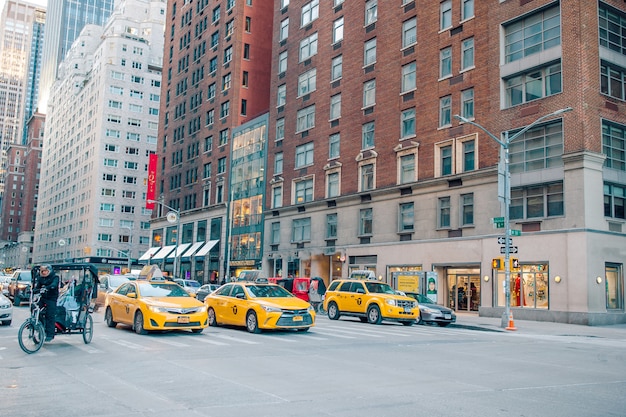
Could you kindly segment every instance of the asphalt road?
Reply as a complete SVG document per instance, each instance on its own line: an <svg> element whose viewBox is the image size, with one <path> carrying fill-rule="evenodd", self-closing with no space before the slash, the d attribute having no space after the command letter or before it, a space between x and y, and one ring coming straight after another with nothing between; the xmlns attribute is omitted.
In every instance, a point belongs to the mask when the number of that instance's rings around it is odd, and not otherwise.
<svg viewBox="0 0 626 417"><path fill-rule="evenodd" d="M505 332L478 326L404 326L396 324L369 325L350 318L332 321L322 316L308 333L286 332L267 332L257 335L235 328L210 328L198 335L182 332L162 333L140 336L123 326L112 329L105 326L101 312L94 314L94 337L91 344L85 345L80 335L61 335L36 354L26 355L17 344L17 330L27 313L27 306L16 309L13 326L0 326L0 417L70 417L287 416L380 417L391 416L555 416L626 416L626 332L606 330L595 336L582 327L580 332L556 331L554 325L529 331Z"/></svg>

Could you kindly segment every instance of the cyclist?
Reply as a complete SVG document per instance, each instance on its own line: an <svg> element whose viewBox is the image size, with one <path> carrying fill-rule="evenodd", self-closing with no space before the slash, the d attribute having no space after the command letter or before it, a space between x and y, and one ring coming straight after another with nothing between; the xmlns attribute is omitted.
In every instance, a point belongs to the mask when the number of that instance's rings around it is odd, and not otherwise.
<svg viewBox="0 0 626 417"><path fill-rule="evenodd" d="M46 306L45 311L45 331L46 337L45 341L48 342L54 339L55 329L55 324L56 306L59 293L59 279L49 264L44 264L39 267L39 277L37 281L36 289L40 290L41 295L40 306Z"/></svg>

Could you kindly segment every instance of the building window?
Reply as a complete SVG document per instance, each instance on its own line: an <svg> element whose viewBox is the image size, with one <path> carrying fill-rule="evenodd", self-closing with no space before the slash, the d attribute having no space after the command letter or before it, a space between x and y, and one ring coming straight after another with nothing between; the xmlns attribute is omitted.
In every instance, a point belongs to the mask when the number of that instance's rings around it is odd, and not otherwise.
<svg viewBox="0 0 626 417"><path fill-rule="evenodd" d="M463 71L474 67L474 37L462 40L461 53L461 70Z"/></svg>
<svg viewBox="0 0 626 417"><path fill-rule="evenodd" d="M336 239L338 235L337 233L338 229L337 224L338 217L336 213L326 214L326 239Z"/></svg>
<svg viewBox="0 0 626 417"><path fill-rule="evenodd" d="M278 63L278 73L281 74L286 73L287 69L288 59L288 51L284 51L279 54Z"/></svg>
<svg viewBox="0 0 626 417"><path fill-rule="evenodd" d="M371 107L375 105L376 83L376 79L367 81L363 85L363 108Z"/></svg>
<svg viewBox="0 0 626 417"><path fill-rule="evenodd" d="M461 211L462 220L461 222L463 226L470 226L474 224L474 211L473 194L465 194L461 196L461 207L462 213Z"/></svg>
<svg viewBox="0 0 626 417"><path fill-rule="evenodd" d="M317 50L318 36L317 32L304 39L300 41L299 58L299 63L317 54Z"/></svg>
<svg viewBox="0 0 626 417"><path fill-rule="evenodd" d="M289 24L289 18L285 18L287 19L282 20L280 25L279 40L279 41L283 41L287 39L288 38Z"/></svg>
<svg viewBox="0 0 626 417"><path fill-rule="evenodd" d="M301 27L303 27L315 20L319 17L319 0L313 0L306 4L302 7L301 16Z"/></svg>
<svg viewBox="0 0 626 417"><path fill-rule="evenodd" d="M404 155L400 156L399 161L399 180L400 184L405 184L410 183L416 181L415 153L411 153Z"/></svg>
<svg viewBox="0 0 626 417"><path fill-rule="evenodd" d="M216 110L212 109L206 112L206 118L205 122L206 126L209 126L214 124L214 117L215 111Z"/></svg>
<svg viewBox="0 0 626 417"><path fill-rule="evenodd" d="M505 26L504 30L505 32L505 63L512 62L561 44L560 33L560 5L548 9L534 13L520 20L517 20L513 23Z"/></svg>
<svg viewBox="0 0 626 417"><path fill-rule="evenodd" d="M280 243L280 222L273 222L271 225L271 235L270 239L271 241L271 245L279 245Z"/></svg>
<svg viewBox="0 0 626 417"><path fill-rule="evenodd" d="M442 176L447 175L452 175L452 165L453 167L452 160L452 145L447 145L439 148L440 156L440 160L441 174Z"/></svg>
<svg viewBox="0 0 626 417"><path fill-rule="evenodd" d="M468 140L461 143L462 153L463 151L462 159L463 163L462 170L464 172L473 171L475 168L475 140Z"/></svg>
<svg viewBox="0 0 626 417"><path fill-rule="evenodd" d="M444 78L448 77L452 75L452 47L448 47L440 50L440 78Z"/></svg>
<svg viewBox="0 0 626 417"><path fill-rule="evenodd" d="M220 108L220 119L224 119L224 118L228 117L229 113L229 109L230 105L229 101L225 101L227 102L221 103Z"/></svg>
<svg viewBox="0 0 626 417"><path fill-rule="evenodd" d="M412 91L416 89L416 62L412 62L407 64L402 67L402 84L401 89L402 87L401 93L406 93Z"/></svg>
<svg viewBox="0 0 626 417"><path fill-rule="evenodd" d="M233 48L231 45L224 50L224 56L223 63L225 64L229 63L232 59L232 56Z"/></svg>
<svg viewBox="0 0 626 417"><path fill-rule="evenodd" d="M450 228L450 197L442 197L438 199L438 214L439 212L438 221L438 228Z"/></svg>
<svg viewBox="0 0 626 417"><path fill-rule="evenodd" d="M284 118L283 118L276 120L276 136L275 141L280 141L284 139Z"/></svg>
<svg viewBox="0 0 626 417"><path fill-rule="evenodd" d="M403 203L399 205L399 213L398 220L399 218L398 230L400 233L414 230L414 205L413 201L408 203Z"/></svg>
<svg viewBox="0 0 626 417"><path fill-rule="evenodd" d="M296 133L300 132L305 131L314 127L315 125L315 105L313 105L302 109L297 112L296 126Z"/></svg>
<svg viewBox="0 0 626 417"><path fill-rule="evenodd" d="M416 25L417 21L415 17L403 22L402 33L402 48L406 48L412 45L416 44L416 38L417 30Z"/></svg>
<svg viewBox="0 0 626 417"><path fill-rule="evenodd" d="M401 112L401 138L404 139L414 137L416 133L415 118L416 120L415 108L405 110Z"/></svg>
<svg viewBox="0 0 626 417"><path fill-rule="evenodd" d="M275 154L274 165L274 173L275 175L283 173L283 152L279 152Z"/></svg>
<svg viewBox="0 0 626 417"><path fill-rule="evenodd" d="M306 242L311 240L311 218L304 218L302 219L294 219L292 225L292 243Z"/></svg>
<svg viewBox="0 0 626 417"><path fill-rule="evenodd" d="M343 40L344 28L344 18L342 17L333 22L333 38L332 40L333 44L336 43L340 42Z"/></svg>
<svg viewBox="0 0 626 417"><path fill-rule="evenodd" d="M626 71L618 67L602 61L601 68L601 91L602 93L621 100L624 100L626 96Z"/></svg>
<svg viewBox="0 0 626 417"><path fill-rule="evenodd" d="M563 153L563 141L562 120L557 120L531 129L526 132L520 137L515 139L509 146L510 162L510 172L515 173L532 171L556 167L563 165L562 157ZM516 134L513 130L509 135Z"/></svg>
<svg viewBox="0 0 626 417"><path fill-rule="evenodd" d="M474 16L474 0L462 0L462 4L461 17L462 20L466 20Z"/></svg>
<svg viewBox="0 0 626 417"><path fill-rule="evenodd" d="M617 219L625 219L626 187L607 183L604 183L604 216Z"/></svg>
<svg viewBox="0 0 626 417"><path fill-rule="evenodd" d="M440 99L440 105L439 114L440 112L439 121L439 127L445 127L451 125L451 96L445 96Z"/></svg>
<svg viewBox="0 0 626 417"><path fill-rule="evenodd" d="M367 149L375 147L375 122L373 121L362 125L362 149Z"/></svg>
<svg viewBox="0 0 626 417"><path fill-rule="evenodd" d="M314 150L314 142L310 142L303 145L296 147L295 160L295 168L298 169L313 164Z"/></svg>
<svg viewBox="0 0 626 417"><path fill-rule="evenodd" d="M278 87L277 92L277 107L285 106L286 102L286 84L283 84Z"/></svg>
<svg viewBox="0 0 626 417"><path fill-rule="evenodd" d="M377 0L368 0L365 4L365 15L364 26L367 26L377 21Z"/></svg>
<svg viewBox="0 0 626 417"><path fill-rule="evenodd" d="M332 96L330 100L330 121L335 120L340 118L341 116L341 94L337 94L333 96Z"/></svg>
<svg viewBox="0 0 626 417"><path fill-rule="evenodd" d="M342 76L342 55L340 55L332 59L331 66L331 82L333 82L341 78Z"/></svg>
<svg viewBox="0 0 626 417"><path fill-rule="evenodd" d="M359 236L371 236L373 233L373 208L367 208L365 209L360 209L359 214Z"/></svg>
<svg viewBox="0 0 626 417"><path fill-rule="evenodd" d="M517 188L511 190L510 217L511 220L525 219L533 219L558 216L562 216L564 212L563 182L559 182L554 184Z"/></svg>
<svg viewBox="0 0 626 417"><path fill-rule="evenodd" d="M363 66L365 67L375 63L376 62L377 42L376 38L374 38L369 40L364 43L364 59Z"/></svg>
<svg viewBox="0 0 626 417"><path fill-rule="evenodd" d="M219 141L218 146L223 146L227 144L228 143L229 133L228 129L224 129L219 132Z"/></svg>
<svg viewBox="0 0 626 417"><path fill-rule="evenodd" d="M227 90L231 87L232 77L230 72L222 77L222 92L226 91Z"/></svg>
<svg viewBox="0 0 626 417"><path fill-rule="evenodd" d="M506 106L509 107L521 104L559 93L562 91L562 81L561 64L558 63L505 79L505 92Z"/></svg>
<svg viewBox="0 0 626 417"><path fill-rule="evenodd" d="M621 171L626 171L626 125L622 125L612 122L606 120L602 120L602 134L603 152L606 156L604 164L605 167Z"/></svg>
<svg viewBox="0 0 626 417"><path fill-rule="evenodd" d="M327 193L326 198L331 198L339 196L340 192L340 176L339 172L329 172L326 177L327 179Z"/></svg>
<svg viewBox="0 0 626 417"><path fill-rule="evenodd" d="M272 208L278 208L282 207L282 185L280 185L272 187Z"/></svg>
<svg viewBox="0 0 626 417"><path fill-rule="evenodd" d="M624 310L624 295L623 290L624 286L623 265L619 264L607 263L605 266L605 270L606 306L607 310Z"/></svg>
<svg viewBox="0 0 626 417"><path fill-rule="evenodd" d="M316 90L316 69L314 68L302 74L298 78L298 97L308 94Z"/></svg>
<svg viewBox="0 0 626 417"><path fill-rule="evenodd" d="M444 30L448 28L452 27L452 0L446 0L440 3L440 30Z"/></svg>
<svg viewBox="0 0 626 417"><path fill-rule="evenodd" d="M461 115L467 119L471 120L474 119L474 90L475 89L472 88L462 91L461 96Z"/></svg>
<svg viewBox="0 0 626 417"><path fill-rule="evenodd" d="M329 159L339 158L340 154L340 133L336 133L329 136Z"/></svg>
<svg viewBox="0 0 626 417"><path fill-rule="evenodd" d="M210 178L211 174L211 163L209 162L210 163L205 163L203 166L203 179Z"/></svg>
<svg viewBox="0 0 626 417"><path fill-rule="evenodd" d="M615 8L611 7L603 2L599 2L599 31L600 45L622 55L626 55L626 14Z"/></svg>
<svg viewBox="0 0 626 417"><path fill-rule="evenodd" d="M299 204L307 202L313 201L313 178L308 178L306 179L293 181L295 182L295 199L294 204Z"/></svg>
<svg viewBox="0 0 626 417"><path fill-rule="evenodd" d="M375 189L375 166L372 162L368 164L364 164L359 167L360 171L360 191L369 191Z"/></svg>
<svg viewBox="0 0 626 417"><path fill-rule="evenodd" d="M224 174L226 170L226 157L223 157L218 159L218 166L217 173L220 174Z"/></svg>

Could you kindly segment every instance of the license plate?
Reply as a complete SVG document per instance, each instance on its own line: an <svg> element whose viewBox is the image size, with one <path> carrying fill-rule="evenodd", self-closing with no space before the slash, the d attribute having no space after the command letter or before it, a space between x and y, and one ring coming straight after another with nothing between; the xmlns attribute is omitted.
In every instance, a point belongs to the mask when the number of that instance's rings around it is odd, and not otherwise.
<svg viewBox="0 0 626 417"><path fill-rule="evenodd" d="M179 316L177 320L178 323L181 324L188 324L190 322L190 318L187 316Z"/></svg>
<svg viewBox="0 0 626 417"><path fill-rule="evenodd" d="M446 319L451 319L451 315L449 314L445 314L444 317Z"/></svg>
<svg viewBox="0 0 626 417"><path fill-rule="evenodd" d="M303 321L303 317L301 316L294 316L293 319L294 322L299 322Z"/></svg>
<svg viewBox="0 0 626 417"><path fill-rule="evenodd" d="M409 307L404 307L404 312L407 313L411 313L412 311L413 310Z"/></svg>

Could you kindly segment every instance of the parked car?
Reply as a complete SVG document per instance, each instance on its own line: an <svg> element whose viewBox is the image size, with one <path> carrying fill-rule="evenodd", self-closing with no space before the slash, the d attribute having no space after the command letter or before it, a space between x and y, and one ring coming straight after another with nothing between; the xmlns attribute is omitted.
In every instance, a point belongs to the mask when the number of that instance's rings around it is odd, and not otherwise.
<svg viewBox="0 0 626 417"><path fill-rule="evenodd" d="M275 284L268 283L266 278L259 282L241 281L226 284L207 296L204 301L208 308L209 326L229 325L245 327L251 333L258 333L262 330L269 329L292 329L300 331L308 331L315 323L315 312L309 303L296 297L284 288Z"/></svg>
<svg viewBox="0 0 626 417"><path fill-rule="evenodd" d="M186 279L174 279L175 284L176 283L185 289L191 296L196 297L197 292L201 286L201 285L198 281L194 280Z"/></svg>
<svg viewBox="0 0 626 417"><path fill-rule="evenodd" d="M121 275L104 275L99 278L100 282L98 286L98 290L97 297L95 303L96 308L104 306L105 300L107 294L113 291L122 284L130 280L127 276Z"/></svg>
<svg viewBox="0 0 626 417"><path fill-rule="evenodd" d="M32 275L30 270L16 270L13 274L9 283L8 290L8 296L13 302L14 306L19 306L24 301L29 301L31 292L32 280Z"/></svg>
<svg viewBox="0 0 626 417"><path fill-rule="evenodd" d="M0 293L0 324L5 325L10 325L12 321L13 307L10 300L7 297Z"/></svg>
<svg viewBox="0 0 626 417"><path fill-rule="evenodd" d="M7 275L0 275L0 293L5 294L3 295L8 295L8 286L10 282L11 278L11 276Z"/></svg>
<svg viewBox="0 0 626 417"><path fill-rule="evenodd" d="M105 304L105 321L109 327L114 327L119 323L131 325L136 333L144 335L151 330L190 330L194 333L200 333L208 326L207 309L205 305L194 298L180 286L174 283L162 279L150 281L140 280L130 281L121 285L114 291L106 295Z"/></svg>
<svg viewBox="0 0 626 417"><path fill-rule="evenodd" d="M204 301L207 295L211 294L213 292L219 288L219 284L204 284L197 290L196 294L196 298L200 301Z"/></svg>
<svg viewBox="0 0 626 417"><path fill-rule="evenodd" d="M379 324L384 320L398 321L407 326L413 325L419 318L420 312L416 301L412 298L399 294L388 284L376 281L358 279L354 280L334 280L326 292L323 305L331 320L338 320L342 315L359 317L362 322L368 322L372 324Z"/></svg>
<svg viewBox="0 0 626 417"><path fill-rule="evenodd" d="M424 295L412 292L406 292L405 294L410 297L415 299L418 303L420 310L420 317L418 324L436 324L442 327L444 327L456 321L456 316L453 310L451 309L437 304Z"/></svg>

